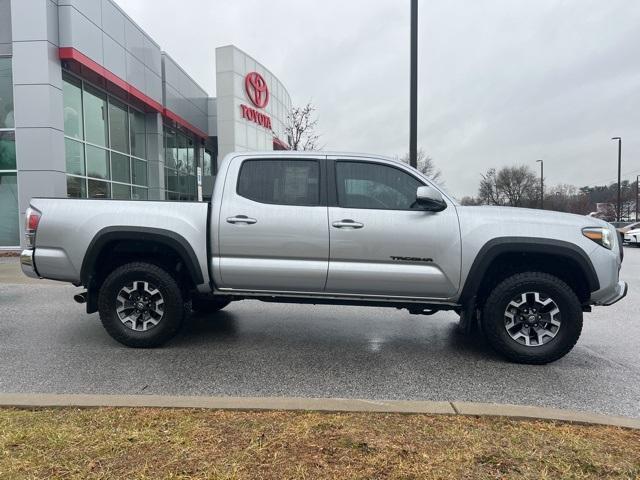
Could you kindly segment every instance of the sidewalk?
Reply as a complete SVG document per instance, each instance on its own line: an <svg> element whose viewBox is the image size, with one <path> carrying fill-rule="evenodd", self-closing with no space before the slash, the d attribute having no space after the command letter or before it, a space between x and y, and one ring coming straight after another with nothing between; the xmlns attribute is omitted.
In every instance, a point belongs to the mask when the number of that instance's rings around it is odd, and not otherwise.
<svg viewBox="0 0 640 480"><path fill-rule="evenodd" d="M353 399L329 398L273 397L216 397L194 396L126 395L0 394L0 407L126 407L200 408L205 409L246 410L265 410L339 412L419 413L424 414L503 417L522 419L542 419L584 424L595 424L640 429L640 419L542 407L466 402L401 401L392 400L384 401Z"/></svg>

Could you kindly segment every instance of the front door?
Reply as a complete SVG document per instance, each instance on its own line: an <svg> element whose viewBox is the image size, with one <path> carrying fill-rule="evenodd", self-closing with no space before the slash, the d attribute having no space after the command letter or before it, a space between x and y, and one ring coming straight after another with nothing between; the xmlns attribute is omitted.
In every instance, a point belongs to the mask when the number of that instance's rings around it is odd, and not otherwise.
<svg viewBox="0 0 640 480"><path fill-rule="evenodd" d="M326 290L329 293L438 299L444 299L455 295L459 287L461 253L458 220L454 205L447 200L448 207L442 212L422 211L415 202L417 188L427 183L408 169L394 163L380 160L366 161L359 159L335 158L327 164L331 180L329 201L330 259Z"/></svg>
<svg viewBox="0 0 640 480"><path fill-rule="evenodd" d="M328 265L328 215L323 185L321 181L324 157L310 158L290 159L266 158L248 159L238 158L230 165L225 183L219 220L219 244L221 288L258 291L321 292L325 287Z"/></svg>

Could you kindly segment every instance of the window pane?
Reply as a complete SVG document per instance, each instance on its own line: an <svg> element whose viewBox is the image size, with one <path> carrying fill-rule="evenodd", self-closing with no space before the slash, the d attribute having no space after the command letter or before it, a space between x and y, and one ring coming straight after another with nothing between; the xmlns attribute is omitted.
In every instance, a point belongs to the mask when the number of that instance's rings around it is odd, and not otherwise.
<svg viewBox="0 0 640 480"><path fill-rule="evenodd" d="M65 75L63 79L64 121L64 127L65 135L79 139L83 139L82 101L82 97L81 82L75 78Z"/></svg>
<svg viewBox="0 0 640 480"><path fill-rule="evenodd" d="M120 102L109 97L109 115L110 137L110 145L112 149L122 152L129 153L129 132L127 107Z"/></svg>
<svg viewBox="0 0 640 480"><path fill-rule="evenodd" d="M167 169L167 182L166 186L167 190L173 191L177 191L177 174L176 170L171 169Z"/></svg>
<svg viewBox="0 0 640 480"><path fill-rule="evenodd" d="M319 204L319 164L315 161L289 160L262 160L258 161L250 160L243 163L238 184L238 194L258 202L275 204L292 205L304 205L311 206Z"/></svg>
<svg viewBox="0 0 640 480"><path fill-rule="evenodd" d="M131 187L127 185L123 185L115 183L112 183L112 198L117 199L131 199Z"/></svg>
<svg viewBox="0 0 640 480"><path fill-rule="evenodd" d="M407 173L397 168L376 164L360 162L337 162L336 167L336 179L339 205L344 208L386 209L407 210L418 207L415 203L417 188L423 184Z"/></svg>
<svg viewBox="0 0 640 480"><path fill-rule="evenodd" d="M167 167L174 168L176 167L177 157L177 153L176 149L177 145L175 132L168 130L165 135L165 162Z"/></svg>
<svg viewBox="0 0 640 480"><path fill-rule="evenodd" d="M141 158L146 158L146 149L145 126L145 114L130 109L130 122L131 152L132 154Z"/></svg>
<svg viewBox="0 0 640 480"><path fill-rule="evenodd" d="M5 132L0 132L0 170L15 170L16 166L15 135L13 131L7 131Z"/></svg>
<svg viewBox="0 0 640 480"><path fill-rule="evenodd" d="M147 185L147 162L134 159L132 159L133 166L132 171L133 175L133 179L132 183L139 185Z"/></svg>
<svg viewBox="0 0 640 480"><path fill-rule="evenodd" d="M75 177L67 176L67 197L72 198L86 198L86 179L84 178Z"/></svg>
<svg viewBox="0 0 640 480"><path fill-rule="evenodd" d="M178 147L177 154L177 169L182 173L187 173L187 140L185 136L178 134L177 137L177 143Z"/></svg>
<svg viewBox="0 0 640 480"><path fill-rule="evenodd" d="M186 175L179 172L177 172L178 174L178 186L177 190L181 193L186 194L187 190L187 179Z"/></svg>
<svg viewBox="0 0 640 480"><path fill-rule="evenodd" d="M19 232L18 197L17 186L17 175L14 173L9 174L5 173L0 175L0 246L16 246L20 245Z"/></svg>
<svg viewBox="0 0 640 480"><path fill-rule="evenodd" d="M66 169L67 173L78 175L85 175L84 149L82 143L66 138L65 139L65 147Z"/></svg>
<svg viewBox="0 0 640 480"><path fill-rule="evenodd" d="M197 179L195 175L189 175L187 178L187 191L191 198L194 199L196 194L196 189Z"/></svg>
<svg viewBox="0 0 640 480"><path fill-rule="evenodd" d="M127 183L131 183L130 158L127 156L111 152L112 180Z"/></svg>
<svg viewBox="0 0 640 480"><path fill-rule="evenodd" d="M207 176L211 176L213 174L212 173L211 153L205 150L204 152L203 167L203 175Z"/></svg>
<svg viewBox="0 0 640 480"><path fill-rule="evenodd" d="M88 176L102 179L109 179L109 167L107 154L106 150L88 145L86 145L86 154L87 174Z"/></svg>
<svg viewBox="0 0 640 480"><path fill-rule="evenodd" d="M88 179L88 193L89 198L101 198L103 199L110 198L109 183L95 180Z"/></svg>
<svg viewBox="0 0 640 480"><path fill-rule="evenodd" d="M86 140L92 143L103 146L107 145L108 132L107 125L107 105L105 95L92 87L86 86L83 97L83 102L86 133Z"/></svg>
<svg viewBox="0 0 640 480"><path fill-rule="evenodd" d="M147 200L148 198L148 189L144 188L137 187L133 187L133 193L132 198L138 200Z"/></svg>
<svg viewBox="0 0 640 480"><path fill-rule="evenodd" d="M12 59L8 57L0 58L0 128L14 128L13 95L12 70Z"/></svg>
<svg viewBox="0 0 640 480"><path fill-rule="evenodd" d="M195 150L194 145L192 139L187 139L187 172L191 174L195 174Z"/></svg>

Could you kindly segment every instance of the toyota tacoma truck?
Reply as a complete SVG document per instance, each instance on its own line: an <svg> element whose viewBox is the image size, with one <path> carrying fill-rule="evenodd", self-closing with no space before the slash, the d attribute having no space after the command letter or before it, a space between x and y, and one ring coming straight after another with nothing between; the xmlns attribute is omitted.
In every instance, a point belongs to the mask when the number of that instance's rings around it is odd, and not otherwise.
<svg viewBox="0 0 640 480"><path fill-rule="evenodd" d="M559 359L570 351L580 337L584 312L619 301L627 292L627 284L618 278L623 255L621 240L612 225L593 218L547 211L487 206L462 206L429 179L406 164L378 156L308 152L231 153L221 163L210 202L184 202L33 198L26 214L26 247L20 259L25 275L68 282L85 289L74 298L85 305L87 313L98 312L106 331L117 341L132 347L154 347L165 343L177 333L192 311L216 312L235 300L252 299L273 302L355 305L400 308L419 315L451 309L459 314L461 330L471 334L483 333L491 347L513 362L541 364Z"/></svg>

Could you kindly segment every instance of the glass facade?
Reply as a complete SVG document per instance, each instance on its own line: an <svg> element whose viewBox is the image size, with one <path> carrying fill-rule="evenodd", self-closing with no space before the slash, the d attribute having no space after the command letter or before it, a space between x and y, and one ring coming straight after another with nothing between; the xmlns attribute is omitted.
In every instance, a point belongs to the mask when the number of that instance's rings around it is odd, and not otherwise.
<svg viewBox="0 0 640 480"><path fill-rule="evenodd" d="M164 130L165 172L165 178L166 200L178 200L193 201L197 200L197 186L196 167L202 163L198 158L203 149L198 147L194 139L177 130L165 125Z"/></svg>
<svg viewBox="0 0 640 480"><path fill-rule="evenodd" d="M67 182L67 197L79 198L148 199L148 179L146 149L145 115L108 94L65 72L63 76L64 117Z"/></svg>
<svg viewBox="0 0 640 480"><path fill-rule="evenodd" d="M20 245L17 180L17 173L15 139L13 105L12 59L8 57L0 57L0 247L16 246Z"/></svg>

